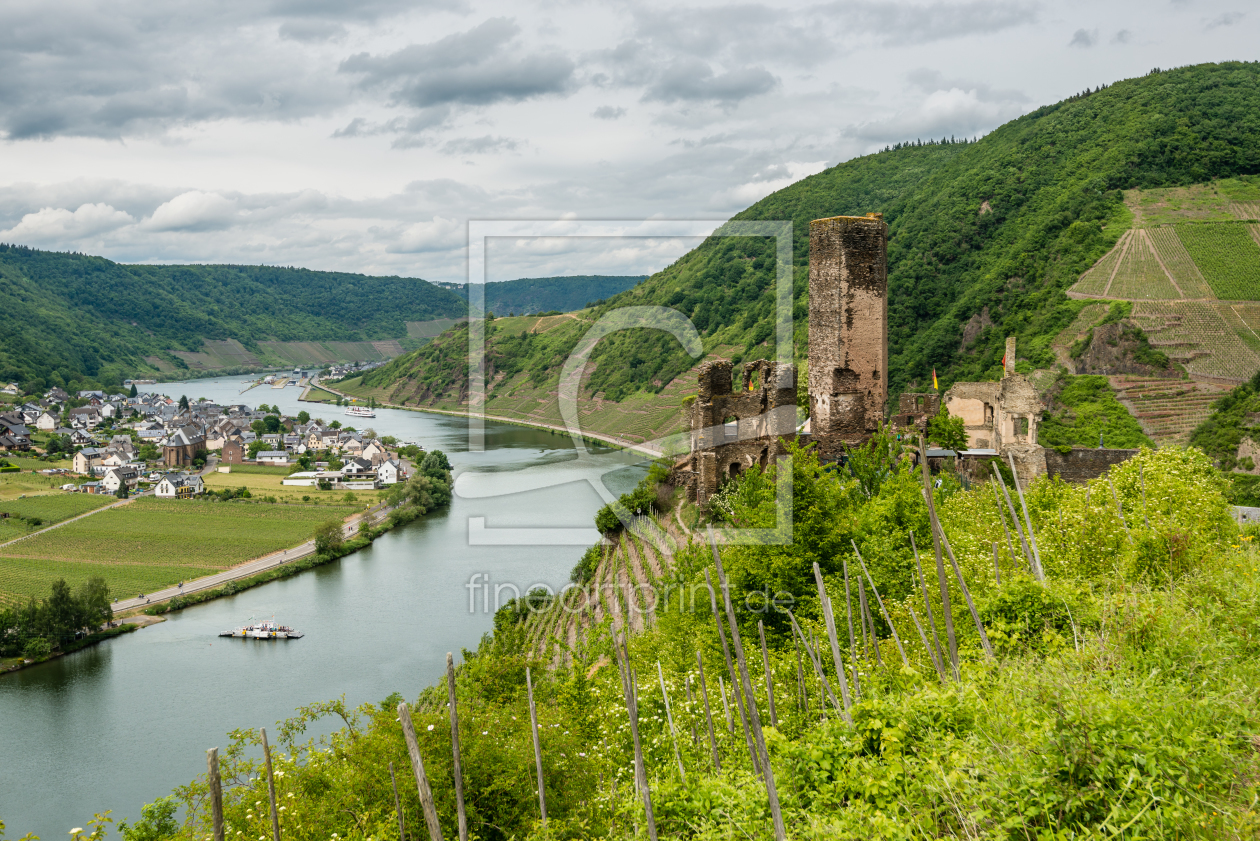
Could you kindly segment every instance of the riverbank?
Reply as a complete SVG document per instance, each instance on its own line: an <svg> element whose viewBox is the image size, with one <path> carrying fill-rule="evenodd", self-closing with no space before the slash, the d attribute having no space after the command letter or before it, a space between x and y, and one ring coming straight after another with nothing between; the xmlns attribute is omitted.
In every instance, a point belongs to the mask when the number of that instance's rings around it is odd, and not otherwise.
<svg viewBox="0 0 1260 841"><path fill-rule="evenodd" d="M661 450L604 433L580 431L577 436L583 440L633 452L655 459L665 455ZM560 433L572 437L572 433L568 428L563 426L523 420L516 418L492 415L483 415L484 420L505 424ZM469 413L428 407L410 406L378 401L376 407L465 418L469 418ZM317 388L334 394L344 399L363 399L362 397L337 390L321 382Z"/></svg>
<svg viewBox="0 0 1260 841"><path fill-rule="evenodd" d="M49 654L48 656L32 660L20 658L6 658L0 661L0 675L18 671L25 668L41 664L84 649L118 636L134 632L150 623L135 623L125 622L121 625L91 634L83 638L66 644L60 649Z"/></svg>

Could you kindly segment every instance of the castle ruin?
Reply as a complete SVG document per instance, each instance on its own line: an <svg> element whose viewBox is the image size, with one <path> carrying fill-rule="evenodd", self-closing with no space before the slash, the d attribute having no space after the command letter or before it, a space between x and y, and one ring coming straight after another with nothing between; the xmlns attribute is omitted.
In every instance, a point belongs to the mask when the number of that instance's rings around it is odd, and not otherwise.
<svg viewBox="0 0 1260 841"><path fill-rule="evenodd" d="M888 392L887 295L887 227L879 213L862 217L842 216L813 220L810 225L808 344L809 348L808 385L810 409L810 432L823 458L838 456L844 447L864 443L883 421Z"/></svg>

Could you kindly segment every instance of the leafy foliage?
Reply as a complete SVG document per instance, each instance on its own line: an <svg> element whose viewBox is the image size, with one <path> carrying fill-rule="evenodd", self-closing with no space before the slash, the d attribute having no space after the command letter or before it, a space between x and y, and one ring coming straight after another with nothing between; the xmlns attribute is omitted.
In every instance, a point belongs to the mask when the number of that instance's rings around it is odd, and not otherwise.
<svg viewBox="0 0 1260 841"><path fill-rule="evenodd" d="M1098 447L1101 440L1108 448L1121 448L1154 447L1153 442L1146 436L1135 418L1117 399L1106 377L1090 375L1075 376L1061 372L1058 378L1047 394L1047 413L1038 428L1038 442L1044 446L1064 448L1074 446Z"/></svg>
<svg viewBox="0 0 1260 841"><path fill-rule="evenodd" d="M95 630L113 617L108 588L102 577L93 577L80 586L74 593L63 578L53 582L50 596L38 602L32 597L26 605L7 609L0 607L0 657L11 657L21 654L29 659L40 659L72 639L80 632Z"/></svg>
<svg viewBox="0 0 1260 841"><path fill-rule="evenodd" d="M645 276L593 276L568 276L541 278L525 278L485 284L483 289L485 311L501 316L512 314L520 315L575 311L630 288L644 280ZM466 284L444 285L467 299L468 289Z"/></svg>

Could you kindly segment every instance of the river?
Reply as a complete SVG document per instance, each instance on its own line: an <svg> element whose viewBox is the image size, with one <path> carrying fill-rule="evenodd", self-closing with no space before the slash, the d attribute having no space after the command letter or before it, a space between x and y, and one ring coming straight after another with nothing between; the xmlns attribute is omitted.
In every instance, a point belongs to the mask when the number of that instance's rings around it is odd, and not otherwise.
<svg viewBox="0 0 1260 841"><path fill-rule="evenodd" d="M467 422L456 417L380 408L374 420L346 419L336 407L298 403L299 389L257 387L240 396L241 376L148 386L171 396L203 397L223 403L273 404L289 415L306 408L313 416L345 422L446 452L473 495L455 497L450 508L382 536L368 549L303 574L169 615L168 621L39 666L0 677L0 814L11 840L31 831L46 839L64 838L70 828L84 826L94 813L112 809L114 820L138 817L140 807L204 772L206 749L227 746L227 730L273 726L301 705L343 696L350 705L380 701L397 690L410 699L443 676L446 652L472 648L492 626L493 596L485 607L479 594L470 610L469 577L480 572L498 584L563 586L585 547L578 545L470 545L470 518L485 517L484 528L590 527L601 498L575 469L577 454L567 435L487 422L484 453L467 452ZM637 456L587 444L609 490L619 494L629 490L645 472ZM272 617L305 631L304 640L271 642L219 639L217 633L253 617ZM497 486L516 491L500 496L485 495Z"/></svg>

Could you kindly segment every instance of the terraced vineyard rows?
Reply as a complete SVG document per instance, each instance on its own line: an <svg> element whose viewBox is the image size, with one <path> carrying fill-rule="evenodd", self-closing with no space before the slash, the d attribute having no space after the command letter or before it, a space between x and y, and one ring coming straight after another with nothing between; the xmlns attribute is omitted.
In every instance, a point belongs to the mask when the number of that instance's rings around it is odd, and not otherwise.
<svg viewBox="0 0 1260 841"><path fill-rule="evenodd" d="M1128 300L1151 299L1168 300L1182 298L1181 294L1169 279L1163 268L1145 231L1133 231L1128 248L1106 294Z"/></svg>
<svg viewBox="0 0 1260 841"><path fill-rule="evenodd" d="M1213 402L1226 392L1226 387L1192 381L1145 378L1123 375L1109 378L1118 398L1138 420L1146 434L1161 446L1171 444L1182 445L1187 442L1192 431L1209 416Z"/></svg>
<svg viewBox="0 0 1260 841"><path fill-rule="evenodd" d="M1138 301L1133 306L1133 319L1147 334L1152 345L1168 354L1170 358L1184 365L1192 375L1236 381L1248 380L1260 367L1260 355L1251 349L1212 304L1192 301L1168 302Z"/></svg>
<svg viewBox="0 0 1260 841"><path fill-rule="evenodd" d="M1215 297L1210 287L1178 237L1173 226L1161 226L1147 230L1152 243L1156 248L1165 267L1186 298L1195 299L1211 299Z"/></svg>
<svg viewBox="0 0 1260 841"><path fill-rule="evenodd" d="M0 549L0 597L12 599L44 594L52 580L62 574L73 587L92 575L102 575L115 594L124 595L165 586L215 570L220 570L308 540L318 524L347 516L357 509L341 506L306 506L147 499L109 510Z"/></svg>
<svg viewBox="0 0 1260 841"><path fill-rule="evenodd" d="M1130 243L1134 233L1132 229L1125 232L1110 251L1092 267L1086 271L1071 289L1085 295L1105 295L1113 277Z"/></svg>
<svg viewBox="0 0 1260 841"><path fill-rule="evenodd" d="M1245 223L1200 223L1176 225L1178 236L1196 265L1200 268L1216 296L1221 299L1241 301L1260 300L1260 247L1253 238Z"/></svg>

